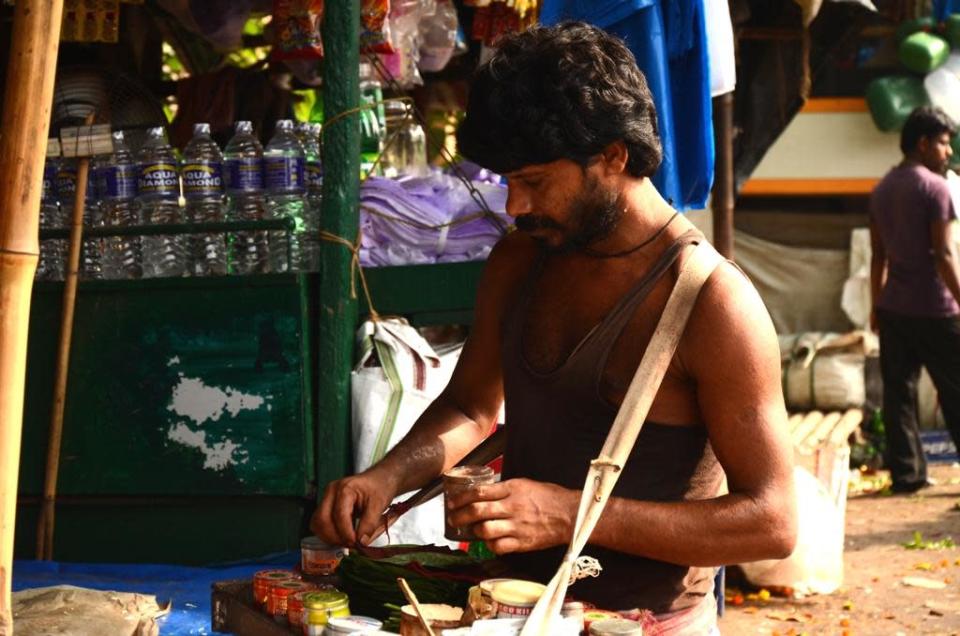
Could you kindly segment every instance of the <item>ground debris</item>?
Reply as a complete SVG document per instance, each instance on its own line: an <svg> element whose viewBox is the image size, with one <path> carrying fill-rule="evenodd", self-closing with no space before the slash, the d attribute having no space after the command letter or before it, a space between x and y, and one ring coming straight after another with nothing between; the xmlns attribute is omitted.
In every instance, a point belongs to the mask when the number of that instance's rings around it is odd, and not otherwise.
<svg viewBox="0 0 960 636"><path fill-rule="evenodd" d="M946 588L947 584L942 581L923 577L908 576L902 579L902 584L906 586L934 590L941 590Z"/></svg>

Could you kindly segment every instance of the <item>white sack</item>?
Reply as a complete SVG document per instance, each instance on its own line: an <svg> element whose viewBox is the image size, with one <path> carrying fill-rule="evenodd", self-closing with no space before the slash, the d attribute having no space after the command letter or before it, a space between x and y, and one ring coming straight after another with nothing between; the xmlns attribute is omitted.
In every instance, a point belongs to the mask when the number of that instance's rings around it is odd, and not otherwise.
<svg viewBox="0 0 960 636"><path fill-rule="evenodd" d="M359 473L378 461L405 436L417 419L448 383L460 353L460 348L439 357L413 327L398 318L364 323L357 332L359 359L351 376L353 454L355 471ZM373 545L409 543L423 545L456 545L444 540L442 496L406 512L390 529L388 534L380 537ZM410 493L399 496L398 501L406 499Z"/></svg>
<svg viewBox="0 0 960 636"><path fill-rule="evenodd" d="M735 232L735 261L752 280L769 312L778 333L799 333L809 331L845 332L851 327L840 306L841 292L849 270L848 251L791 247L763 240L741 232Z"/></svg>
<svg viewBox="0 0 960 636"><path fill-rule="evenodd" d="M797 594L828 594L837 590L843 582L844 505L838 507L831 495L819 480L804 469L797 467L794 472L799 524L796 548L790 557L780 560L767 560L741 564L746 577L752 585L761 586L792 587Z"/></svg>

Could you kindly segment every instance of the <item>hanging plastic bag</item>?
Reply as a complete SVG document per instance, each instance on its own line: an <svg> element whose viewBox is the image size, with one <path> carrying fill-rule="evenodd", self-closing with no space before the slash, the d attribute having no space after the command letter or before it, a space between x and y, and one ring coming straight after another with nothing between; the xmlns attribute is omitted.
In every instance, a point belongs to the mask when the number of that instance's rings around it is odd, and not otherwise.
<svg viewBox="0 0 960 636"><path fill-rule="evenodd" d="M323 48L321 36L321 29L324 7L323 0L274 0L272 22L276 36L271 56L275 60L315 60L323 57Z"/></svg>
<svg viewBox="0 0 960 636"><path fill-rule="evenodd" d="M939 68L926 76L924 80L924 86L932 104L942 109L954 121L960 121L960 78L949 70L944 68Z"/></svg>
<svg viewBox="0 0 960 636"><path fill-rule="evenodd" d="M440 0L433 15L428 16L421 20L419 27L420 44L419 49L420 58L419 67L421 71L430 72L437 72L445 68L454 53L456 47L459 25L456 9L451 0Z"/></svg>
<svg viewBox="0 0 960 636"><path fill-rule="evenodd" d="M361 26L360 43L361 51L367 53L378 53L386 54L394 52L388 19L391 9L390 0L361 0Z"/></svg>

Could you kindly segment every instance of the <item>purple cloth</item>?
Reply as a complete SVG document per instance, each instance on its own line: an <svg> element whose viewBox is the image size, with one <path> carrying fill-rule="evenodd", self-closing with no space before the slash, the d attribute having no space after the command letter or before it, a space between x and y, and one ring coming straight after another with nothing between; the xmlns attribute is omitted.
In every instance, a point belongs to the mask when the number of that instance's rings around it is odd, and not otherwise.
<svg viewBox="0 0 960 636"><path fill-rule="evenodd" d="M473 181L473 185L480 193L493 213L490 217L478 214L481 208L464 185L455 178L436 171L427 176L393 180L373 176L362 183L360 194L361 264L365 267L484 260L511 223L505 212L507 191L505 186Z"/></svg>
<svg viewBox="0 0 960 636"><path fill-rule="evenodd" d="M953 316L960 313L960 308L937 272L931 241L931 224L936 221L950 221L957 218L946 179L919 164L906 162L889 171L874 190L870 200L870 217L886 250L888 262L887 280L876 303L879 308L905 315L935 317Z"/></svg>

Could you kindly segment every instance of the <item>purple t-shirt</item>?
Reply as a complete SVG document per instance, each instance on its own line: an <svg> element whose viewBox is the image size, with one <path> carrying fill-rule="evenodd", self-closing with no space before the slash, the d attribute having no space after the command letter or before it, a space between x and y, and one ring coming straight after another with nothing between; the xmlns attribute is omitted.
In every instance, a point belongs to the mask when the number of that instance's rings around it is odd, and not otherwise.
<svg viewBox="0 0 960 636"><path fill-rule="evenodd" d="M906 162L889 171L873 191L870 201L870 215L887 253L888 269L886 282L876 303L879 308L906 315L937 317L953 316L960 313L960 308L937 272L931 241L931 224L936 220L949 221L957 218L946 179L919 164Z"/></svg>

